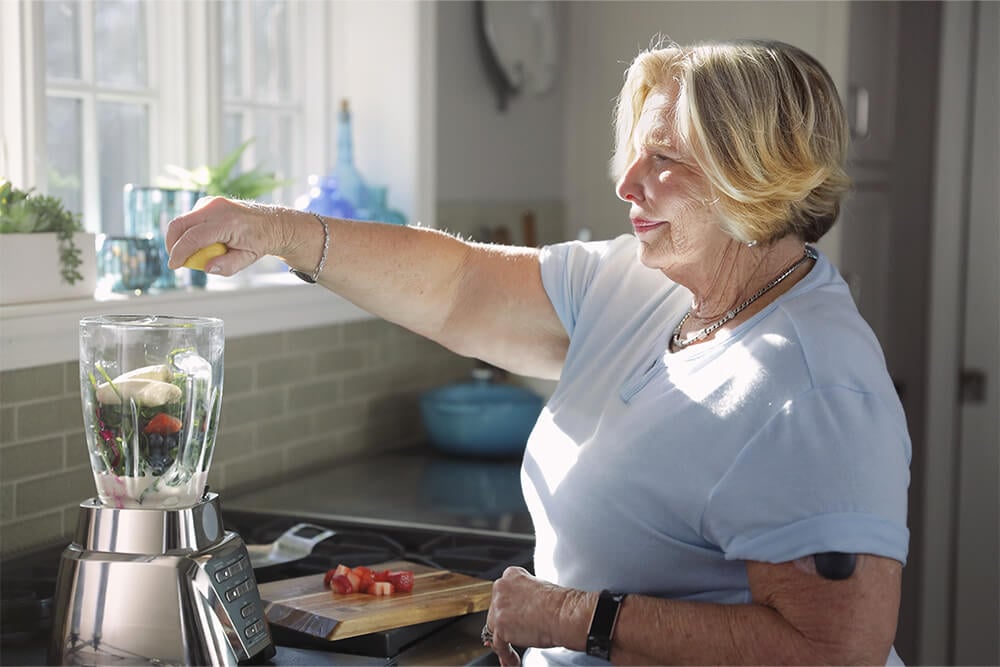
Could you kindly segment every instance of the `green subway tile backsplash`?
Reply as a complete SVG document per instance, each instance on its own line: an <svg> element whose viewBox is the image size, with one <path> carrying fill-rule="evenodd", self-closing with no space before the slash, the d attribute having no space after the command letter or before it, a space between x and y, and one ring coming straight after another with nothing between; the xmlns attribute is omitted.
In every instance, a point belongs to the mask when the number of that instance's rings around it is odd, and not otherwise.
<svg viewBox="0 0 1000 667"><path fill-rule="evenodd" d="M286 340L289 350L296 351L322 350L343 345L342 326L326 326L288 332Z"/></svg>
<svg viewBox="0 0 1000 667"><path fill-rule="evenodd" d="M64 531L63 510L54 510L44 514L11 521L5 521L0 528L0 552L5 554L46 544L70 533L75 528L75 524L69 526Z"/></svg>
<svg viewBox="0 0 1000 667"><path fill-rule="evenodd" d="M7 406L5 403L0 409L0 446L6 443L15 441L16 425L16 408L12 406Z"/></svg>
<svg viewBox="0 0 1000 667"><path fill-rule="evenodd" d="M312 357L304 354L300 354L296 356L287 356L276 359L261 361L258 366L257 385L260 389L281 385L285 385L303 381L312 378L314 363Z"/></svg>
<svg viewBox="0 0 1000 667"><path fill-rule="evenodd" d="M57 364L34 369L21 369L0 373L0 400L5 405L18 402L30 401L55 397L65 394L63 364Z"/></svg>
<svg viewBox="0 0 1000 667"><path fill-rule="evenodd" d="M279 356L283 354L285 349L283 333L277 333L257 336L234 338L227 338L225 353L226 362L241 363L245 361L255 361Z"/></svg>
<svg viewBox="0 0 1000 667"><path fill-rule="evenodd" d="M61 435L7 446L0 450L0 483L14 482L20 479L41 475L49 471L63 467L63 447L64 439Z"/></svg>
<svg viewBox="0 0 1000 667"><path fill-rule="evenodd" d="M60 433L70 430L83 430L83 416L79 393L46 401L40 401L19 405L17 415L17 438L22 439L28 439L50 434Z"/></svg>
<svg viewBox="0 0 1000 667"><path fill-rule="evenodd" d="M224 370L224 398L241 394L249 392L253 389L254 373L254 367L250 364L239 365L226 363Z"/></svg>
<svg viewBox="0 0 1000 667"><path fill-rule="evenodd" d="M366 354L366 347L361 344L352 344L344 347L316 352L315 358L315 369L318 374L325 374L352 371L363 369L367 365Z"/></svg>
<svg viewBox="0 0 1000 667"><path fill-rule="evenodd" d="M16 513L20 516L52 508L57 508L79 502L96 494L92 470L89 466L68 470L62 470L52 473L47 476L17 483Z"/></svg>

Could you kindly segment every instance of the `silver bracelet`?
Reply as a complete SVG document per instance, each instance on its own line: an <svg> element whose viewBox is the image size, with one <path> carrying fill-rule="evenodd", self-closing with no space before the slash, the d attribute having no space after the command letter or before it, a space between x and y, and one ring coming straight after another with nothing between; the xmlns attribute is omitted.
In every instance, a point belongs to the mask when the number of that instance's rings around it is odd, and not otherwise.
<svg viewBox="0 0 1000 667"><path fill-rule="evenodd" d="M312 284L316 282L325 265L327 258L329 243L329 233L328 224L318 213L313 213L314 217L319 221L323 228L324 234L324 243L321 257L315 271L310 275L304 272L290 267L289 272L306 282Z"/></svg>

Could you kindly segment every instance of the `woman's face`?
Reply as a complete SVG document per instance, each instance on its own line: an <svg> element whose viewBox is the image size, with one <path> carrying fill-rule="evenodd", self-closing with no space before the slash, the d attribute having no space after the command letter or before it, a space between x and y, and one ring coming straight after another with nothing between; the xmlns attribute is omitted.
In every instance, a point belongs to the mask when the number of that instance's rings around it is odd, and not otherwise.
<svg viewBox="0 0 1000 667"><path fill-rule="evenodd" d="M711 258L719 256L732 239L718 224L718 215L712 203L713 196L708 179L697 165L688 148L677 136L673 111L677 95L677 84L654 90L647 97L633 134L634 157L619 179L616 188L618 197L631 205L630 218L636 235L640 242L639 260L646 266L661 270L673 280L684 283L698 280L714 263Z"/></svg>

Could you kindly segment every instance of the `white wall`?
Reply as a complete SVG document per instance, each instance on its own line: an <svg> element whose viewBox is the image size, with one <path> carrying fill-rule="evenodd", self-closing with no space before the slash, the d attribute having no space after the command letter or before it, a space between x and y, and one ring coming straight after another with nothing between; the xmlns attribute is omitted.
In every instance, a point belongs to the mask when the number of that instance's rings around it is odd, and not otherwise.
<svg viewBox="0 0 1000 667"><path fill-rule="evenodd" d="M576 2L569 4L568 56L573 68L569 69L566 95L565 174L563 189L566 198L568 234L572 236L580 227L590 227L596 238L610 238L628 231L627 208L615 198L607 168L612 146L611 121L614 99L623 81L624 70L634 57L658 32L680 43L709 39L762 37L786 41L809 51L826 66L842 91L846 80L848 4L840 2ZM836 260L840 251L835 226L820 245Z"/></svg>
<svg viewBox="0 0 1000 667"><path fill-rule="evenodd" d="M432 53L423 38L424 14L431 6L418 0L351 0L331 3L331 53L336 44L336 57L330 58L331 78L334 83L333 99L329 101L332 116L326 121L334 126L340 98L349 98L352 107L356 166L369 181L389 186L389 205L405 213L411 221L427 217L432 208L433 196L422 188L426 182L422 176L433 163L433 145L426 146L427 132L421 126L428 110L424 105L428 96L421 94L421 87L427 80L427 71L433 69ZM328 151L331 167L336 156L336 132L331 131ZM371 28L358 30L359 25ZM310 63L300 63L309 69Z"/></svg>
<svg viewBox="0 0 1000 667"><path fill-rule="evenodd" d="M553 88L541 96L519 95L509 99L506 111L499 111L495 94L489 83L478 49L472 2L437 2L437 31L441 39L437 45L437 197L447 201L560 200L564 167L562 140L564 76L558 77ZM555 7L558 17L566 15L566 5L556 2ZM556 24L562 26L565 20L559 17Z"/></svg>

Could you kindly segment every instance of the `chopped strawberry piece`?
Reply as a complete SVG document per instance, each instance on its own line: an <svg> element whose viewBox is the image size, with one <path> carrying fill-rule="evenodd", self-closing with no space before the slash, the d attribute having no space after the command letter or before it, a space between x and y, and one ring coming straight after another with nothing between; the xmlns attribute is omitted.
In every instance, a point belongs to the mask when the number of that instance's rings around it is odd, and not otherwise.
<svg viewBox="0 0 1000 667"><path fill-rule="evenodd" d="M142 431L147 435L151 434L168 435L175 433L181 430L183 423L181 420L166 413L157 413L148 423Z"/></svg>
<svg viewBox="0 0 1000 667"><path fill-rule="evenodd" d="M394 591L393 585L387 581L376 581L371 585L370 592L372 595L379 596L391 595Z"/></svg>
<svg viewBox="0 0 1000 667"><path fill-rule="evenodd" d="M354 586L348 577L342 574L335 574L330 580L330 587L333 592L339 594L349 594L355 592Z"/></svg>
<svg viewBox="0 0 1000 667"><path fill-rule="evenodd" d="M389 571L388 579L396 591L401 592L412 592L414 583L414 572L405 570Z"/></svg>

